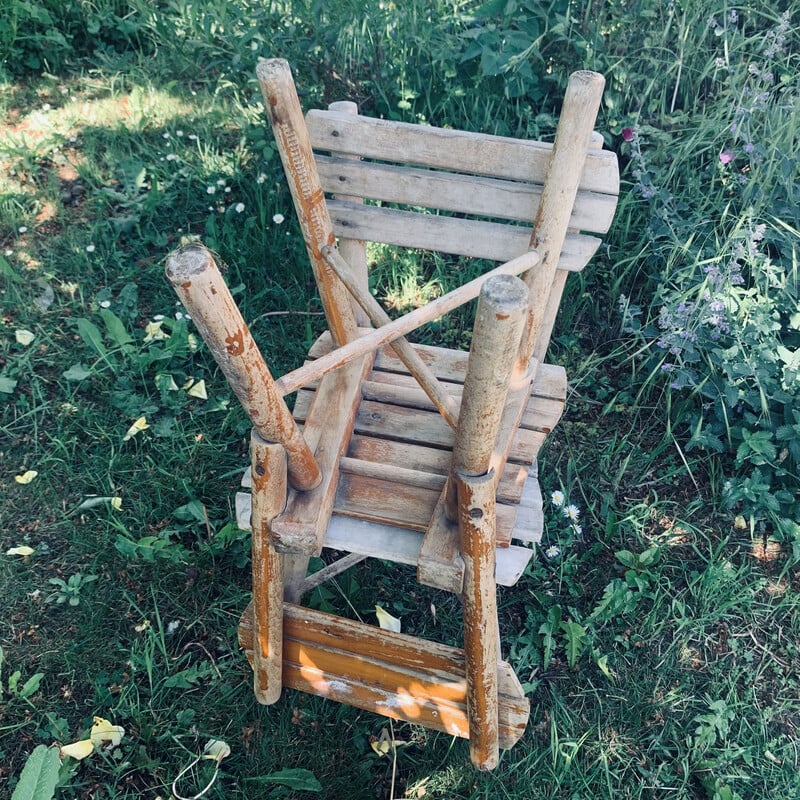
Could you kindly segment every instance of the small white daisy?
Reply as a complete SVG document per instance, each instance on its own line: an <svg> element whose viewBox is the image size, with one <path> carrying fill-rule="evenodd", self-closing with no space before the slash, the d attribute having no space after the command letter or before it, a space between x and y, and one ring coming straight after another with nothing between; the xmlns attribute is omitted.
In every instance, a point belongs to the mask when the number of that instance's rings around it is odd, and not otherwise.
<svg viewBox="0 0 800 800"><path fill-rule="evenodd" d="M197 135L193 134L189 134L188 139L192 141L196 141L198 139Z"/></svg>
<svg viewBox="0 0 800 800"><path fill-rule="evenodd" d="M110 308L111 304L112 303L108 300L104 300L99 303L99 307L106 309Z"/></svg>
<svg viewBox="0 0 800 800"><path fill-rule="evenodd" d="M563 506L565 500L565 496L562 491L556 490L551 493L551 501L554 506L559 507Z"/></svg>
<svg viewBox="0 0 800 800"><path fill-rule="evenodd" d="M224 188L225 193L229 193L232 191L231 187L227 186L226 185L225 190Z"/></svg>
<svg viewBox="0 0 800 800"><path fill-rule="evenodd" d="M206 190L207 194L212 195L216 193L216 187L214 186L208 186Z"/></svg>
<svg viewBox="0 0 800 800"><path fill-rule="evenodd" d="M28 230L27 226L21 226L18 228L18 232L21 234L23 234L27 232Z"/></svg>
<svg viewBox="0 0 800 800"><path fill-rule="evenodd" d="M580 512L577 506L573 505L567 505L563 510L564 516L568 517L571 520L575 521L580 517Z"/></svg>
<svg viewBox="0 0 800 800"><path fill-rule="evenodd" d="M555 558L560 555L561 551L559 547L555 545L552 545L545 550L545 555L549 558Z"/></svg>
<svg viewBox="0 0 800 800"><path fill-rule="evenodd" d="M162 136L166 140L170 138L170 133L168 132L164 132Z"/></svg>
<svg viewBox="0 0 800 800"><path fill-rule="evenodd" d="M178 158L177 154L173 153L171 153L166 156L166 160L169 161L173 161L178 159Z"/></svg>
<svg viewBox="0 0 800 800"><path fill-rule="evenodd" d="M256 180L258 184L262 184L267 180L267 176L263 173L259 173L259 174L256 179Z"/></svg>
<svg viewBox="0 0 800 800"><path fill-rule="evenodd" d="M282 214L278 213L276 213L272 218L273 222L277 225L279 225L283 223L285 219L285 218Z"/></svg>
<svg viewBox="0 0 800 800"><path fill-rule="evenodd" d="M245 209L245 204L241 202L240 202L235 205L234 210L238 213L242 213Z"/></svg>
<svg viewBox="0 0 800 800"><path fill-rule="evenodd" d="M178 137L182 137L184 134L183 130L179 130L176 130L176 134Z"/></svg>
<svg viewBox="0 0 800 800"><path fill-rule="evenodd" d="M87 245L85 249L87 253L92 253L94 252L96 248L94 244L90 243L91 244Z"/></svg>

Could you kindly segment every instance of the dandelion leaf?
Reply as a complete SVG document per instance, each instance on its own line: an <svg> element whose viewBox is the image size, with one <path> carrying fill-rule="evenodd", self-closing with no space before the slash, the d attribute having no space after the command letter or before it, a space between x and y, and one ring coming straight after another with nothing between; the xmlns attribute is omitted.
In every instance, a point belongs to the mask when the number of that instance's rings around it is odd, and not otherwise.
<svg viewBox="0 0 800 800"><path fill-rule="evenodd" d="M44 745L38 745L29 756L23 769L11 800L50 800L54 796L61 763L57 749L48 747Z"/></svg>

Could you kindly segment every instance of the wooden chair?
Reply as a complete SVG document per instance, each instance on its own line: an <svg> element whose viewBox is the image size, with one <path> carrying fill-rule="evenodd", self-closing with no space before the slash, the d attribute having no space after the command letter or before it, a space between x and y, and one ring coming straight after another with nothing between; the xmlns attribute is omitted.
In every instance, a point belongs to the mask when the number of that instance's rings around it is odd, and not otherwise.
<svg viewBox="0 0 800 800"><path fill-rule="evenodd" d="M619 182L616 155L601 149L602 139L592 132L604 82L597 73L579 72L571 76L554 145L366 118L349 102L303 116L287 62L262 59L257 71L327 319L328 331L311 347L306 364L277 380L271 376L207 249L193 244L168 258L167 275L253 422L250 466L237 499L238 522L253 536L253 599L240 624L240 640L254 668L255 694L263 704L277 700L284 685L470 739L471 759L480 769L494 768L501 749L513 746L525 730L530 706L510 665L500 659L495 584L512 585L521 577L542 527L542 502L535 471L536 453L561 414L567 389L564 369L542 363L567 274L582 269L595 252L614 215ZM297 606L304 592L368 556L416 566L419 582L461 595L464 615L464 649L453 648ZM368 290L364 240L500 261L500 266L392 322ZM404 334L479 296L470 353L407 343ZM324 547L349 554L307 577L308 560ZM292 414L282 397L299 392Z"/></svg>

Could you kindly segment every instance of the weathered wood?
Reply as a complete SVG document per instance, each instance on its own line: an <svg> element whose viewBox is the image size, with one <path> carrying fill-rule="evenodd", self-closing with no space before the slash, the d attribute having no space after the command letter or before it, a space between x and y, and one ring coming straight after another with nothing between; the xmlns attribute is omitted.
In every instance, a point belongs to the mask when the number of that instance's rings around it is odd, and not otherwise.
<svg viewBox="0 0 800 800"><path fill-rule="evenodd" d="M530 251L469 282L424 306L409 313L376 330L350 342L282 377L276 384L279 392L285 395L297 390L357 357L390 343L420 326L477 297L483 284L492 277L498 275L519 274L539 262L537 253Z"/></svg>
<svg viewBox="0 0 800 800"><path fill-rule="evenodd" d="M346 263L350 266L354 279L364 290L368 291L368 271L365 241L358 239L340 238L338 242L338 249ZM352 191L352 186L344 187L341 183L330 190L323 187L323 191L331 191L335 199L353 203L362 203L364 195L356 191ZM351 101L339 101L328 104L328 111L353 115L358 115L358 107L356 103ZM353 308L357 324L361 326L368 325L369 321L367 315L355 302ZM356 164L360 162L360 156L333 153L334 156L339 155L338 162ZM315 162L319 173L320 162L319 158L315 156Z"/></svg>
<svg viewBox="0 0 800 800"><path fill-rule="evenodd" d="M312 555L319 553L334 504L339 474L339 459L346 449L352 433L361 396L361 382L371 369L374 354L367 354L337 370L328 374L322 379L305 423L303 434L309 446L313 448L322 473L322 481L311 491L291 493L285 511L272 522L271 531L275 547L282 552L300 552Z"/></svg>
<svg viewBox="0 0 800 800"><path fill-rule="evenodd" d="M255 697L261 704L272 704L280 698L282 665L283 573L283 560L271 544L269 528L274 517L285 507L287 487L287 464L285 451L282 445L265 442L255 430L251 435L252 510L252 563L253 615L253 660Z"/></svg>
<svg viewBox="0 0 800 800"><path fill-rule="evenodd" d="M313 149L355 154L366 158L394 161L454 171L541 184L545 179L553 145L536 141L529 141L476 133L327 112L322 110L310 110L305 117ZM615 194L619 192L619 170L614 153L600 151L593 153L582 170L580 189Z"/></svg>
<svg viewBox="0 0 800 800"><path fill-rule="evenodd" d="M411 566L417 565L423 534L419 531L340 515L333 513L325 537L324 546L339 551L360 553L367 556ZM514 586L522 575L533 553L529 547L512 546L497 549L496 583L502 586ZM463 561L459 564L451 562L441 564L441 570L430 576L425 585L455 593L461 593L463 578ZM236 496L237 525L245 530L250 530L251 495L240 491ZM514 532L514 537L522 541L538 541L541 537L541 523L537 529ZM284 556L284 582L288 587L289 563L294 557ZM295 596L300 599L305 578L305 565L297 584L299 590ZM288 593L284 593L288 603L297 601L288 599Z"/></svg>
<svg viewBox="0 0 800 800"><path fill-rule="evenodd" d="M287 604L284 613L284 685L397 719L403 720L462 737L468 736L466 681L463 650ZM499 691L499 743L504 750L513 747L524 731L529 714L529 704L513 671L507 663L501 662L497 667ZM239 625L239 640L248 657L252 659L252 609L247 608Z"/></svg>
<svg viewBox="0 0 800 800"><path fill-rule="evenodd" d="M499 758L498 717L498 674L499 646L495 573L495 512L494 477L491 472L480 475L467 475L458 470L455 476L458 499L458 525L460 537L460 551L465 566L462 599L464 622L464 644L471 761L477 768L486 770L495 768Z"/></svg>
<svg viewBox="0 0 800 800"><path fill-rule="evenodd" d="M579 71L572 74L569 79L540 205L529 245L542 253L542 263L525 274L524 279L530 290L530 307L526 328L519 354L519 369L525 372L536 348L560 255L566 237L572 210L589 150L593 129L605 82L603 76L595 72Z"/></svg>
<svg viewBox="0 0 800 800"><path fill-rule="evenodd" d="M537 340L532 357L540 363L544 361L560 306L568 274L564 270L557 269L554 275L546 308L543 315ZM601 134L593 131L589 144L590 152L603 147L603 138ZM573 212L566 235L574 234L580 226L577 222ZM579 192L575 201L577 205L580 194Z"/></svg>
<svg viewBox="0 0 800 800"><path fill-rule="evenodd" d="M347 293L321 256L321 248L334 244L335 237L314 161L314 157L288 62L282 59L260 59L256 70L269 120L272 127L306 245L329 328L336 342L342 344L356 337L357 324Z"/></svg>
<svg viewBox="0 0 800 800"><path fill-rule="evenodd" d="M192 317L194 323L259 435L267 441L281 443L287 452L289 481L298 490L310 489L318 485L322 478L318 465L296 424L209 251L199 244L192 244L173 253L167 259L166 274L175 291Z"/></svg>
<svg viewBox="0 0 800 800"><path fill-rule="evenodd" d="M535 217L542 191L540 185L504 180L363 161L354 162L343 158L334 158L317 155L315 159L323 189L346 201L344 190L360 197L409 206L440 210L475 216L525 222L529 222ZM596 233L605 233L609 229L617 204L617 196L592 192L581 192L577 195L570 222L571 228ZM402 154L396 154L394 158L402 158Z"/></svg>
<svg viewBox="0 0 800 800"><path fill-rule="evenodd" d="M390 343L392 348L447 422L452 428L456 427L458 416L458 406L421 359L407 340L402 336ZM328 263L375 326L379 327L392 323L390 318L367 288L362 287L348 274L350 271L347 265L334 248L327 248L324 252Z"/></svg>
<svg viewBox="0 0 800 800"><path fill-rule="evenodd" d="M471 346L453 451L451 479L455 471L472 476L482 475L489 471L492 455L497 446L497 439L511 374L528 305L528 289L520 279L503 275L487 282L482 289L477 305ZM450 481L445 500L445 510L450 521L457 519L457 505L454 480Z"/></svg>
<svg viewBox="0 0 800 800"><path fill-rule="evenodd" d="M337 576L351 567L365 560L368 556L357 553L351 553L341 557L305 578L303 585L303 593L310 591Z"/></svg>
<svg viewBox="0 0 800 800"><path fill-rule="evenodd" d="M426 214L369 205L358 205L330 199L328 206L334 231L340 237L356 237L397 246L435 251L475 258L504 262L515 258L529 250L532 230L530 226L508 224L449 216ZM594 255L602 242L599 238L586 234L573 234L566 239L557 262L558 268L570 271L581 271Z"/></svg>

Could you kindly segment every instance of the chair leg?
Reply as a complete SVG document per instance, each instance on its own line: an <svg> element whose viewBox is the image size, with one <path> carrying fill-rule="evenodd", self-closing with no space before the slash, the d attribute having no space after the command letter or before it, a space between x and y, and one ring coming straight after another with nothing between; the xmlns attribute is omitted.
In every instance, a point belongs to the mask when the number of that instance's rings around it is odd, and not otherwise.
<svg viewBox="0 0 800 800"><path fill-rule="evenodd" d="M465 566L462 600L464 623L464 642L471 760L476 767L483 770L493 769L499 762L498 682L499 641L495 576L495 476L493 470L484 475L476 477L456 473L459 516L460 549Z"/></svg>
<svg viewBox="0 0 800 800"><path fill-rule="evenodd" d="M286 501L287 481L287 461L285 449L281 445L265 442L254 429L251 435L252 502L251 522L252 528L252 565L254 620L253 650L254 688L257 700L263 704L271 704L279 699L282 687L283 597L284 590L283 557L275 551L270 538L270 524L273 518L283 510Z"/></svg>
<svg viewBox="0 0 800 800"><path fill-rule="evenodd" d="M283 555L284 584L283 589L284 595L284 600L289 603L299 604L301 598L304 591L303 586L306 577L310 556L303 554L292 553Z"/></svg>

